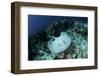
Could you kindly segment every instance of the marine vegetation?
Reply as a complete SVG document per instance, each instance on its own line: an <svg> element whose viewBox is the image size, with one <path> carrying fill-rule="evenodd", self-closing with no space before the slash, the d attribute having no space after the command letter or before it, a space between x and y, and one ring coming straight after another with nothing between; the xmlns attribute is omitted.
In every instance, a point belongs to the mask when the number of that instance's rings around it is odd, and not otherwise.
<svg viewBox="0 0 100 76"><path fill-rule="evenodd" d="M42 30L40 31L28 38L28 60L49 60L64 59L75 59L84 58L88 58L88 25L83 23L79 21L68 21L65 19L63 20L57 21L53 23L52 23L49 25L48 26L45 30ZM58 45L59 41L58 43L59 40L57 40L61 35L62 31L63 32L67 34L63 34L67 36L61 38L67 38L63 40L68 40L63 43L67 43L65 45L67 46L65 50L65 47L64 49L62 48L63 46L61 48L59 47L61 49L58 49L60 51L55 53L53 51L56 51L55 50L57 51L56 49L54 50L55 47L56 48L57 48L56 46L56 42ZM51 46L54 41L55 46ZM49 48L54 48L53 49L53 50L51 49ZM48 43L50 44L48 47ZM52 43L49 43L50 42Z"/></svg>

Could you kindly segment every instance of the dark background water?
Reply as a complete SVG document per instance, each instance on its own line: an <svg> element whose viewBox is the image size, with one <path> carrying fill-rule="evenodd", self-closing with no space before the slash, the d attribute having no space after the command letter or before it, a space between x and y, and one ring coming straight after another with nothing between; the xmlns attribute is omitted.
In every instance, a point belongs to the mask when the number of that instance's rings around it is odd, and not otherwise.
<svg viewBox="0 0 100 76"><path fill-rule="evenodd" d="M87 23L88 19L87 17L76 17L62 16L49 16L35 15L28 15L28 35L29 37L34 34L38 32L38 31L43 29L47 27L49 27L47 26L56 22L56 21L60 21L65 19L69 21L76 21L80 22Z"/></svg>

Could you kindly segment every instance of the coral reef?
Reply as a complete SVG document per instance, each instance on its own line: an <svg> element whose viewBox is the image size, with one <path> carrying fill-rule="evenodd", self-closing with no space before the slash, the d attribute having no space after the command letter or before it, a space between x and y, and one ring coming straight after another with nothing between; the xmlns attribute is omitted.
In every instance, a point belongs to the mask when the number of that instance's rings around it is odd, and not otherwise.
<svg viewBox="0 0 100 76"><path fill-rule="evenodd" d="M80 23L76 23L75 21L71 22L73 21L66 21L65 19L60 21L59 21L49 25L47 29L40 31L32 36L30 38L29 36L28 45L29 47L28 52L29 50L28 55L28 59L31 60L49 60L64 59L70 59L87 58L88 56L88 29L87 31L88 27L85 23L85 27L83 22L82 24L81 22L81 26ZM70 46L64 51L57 54L53 54L52 51L51 53L47 46L48 39L49 41L51 38L51 36L59 37L61 32L63 32L63 31L67 33L70 37L72 41Z"/></svg>

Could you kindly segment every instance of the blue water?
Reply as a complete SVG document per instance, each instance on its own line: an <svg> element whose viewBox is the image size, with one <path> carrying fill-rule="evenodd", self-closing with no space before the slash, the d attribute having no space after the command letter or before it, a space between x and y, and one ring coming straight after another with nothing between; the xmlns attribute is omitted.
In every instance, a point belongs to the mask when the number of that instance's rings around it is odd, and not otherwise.
<svg viewBox="0 0 100 76"><path fill-rule="evenodd" d="M34 34L38 32L38 31L46 28L47 26L48 28L48 25L52 24L57 21L60 21L65 19L69 21L78 21L87 23L88 19L87 17L75 17L61 16L44 16L40 15L42 16L38 15L28 15L28 35L29 37Z"/></svg>

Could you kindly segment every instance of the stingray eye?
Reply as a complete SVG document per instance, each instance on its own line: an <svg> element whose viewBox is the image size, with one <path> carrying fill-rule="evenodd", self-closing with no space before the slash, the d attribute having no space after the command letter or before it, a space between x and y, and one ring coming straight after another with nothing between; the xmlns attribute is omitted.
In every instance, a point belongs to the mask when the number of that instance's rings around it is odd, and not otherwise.
<svg viewBox="0 0 100 76"><path fill-rule="evenodd" d="M54 37L50 37L51 42L52 41L55 41L55 38Z"/></svg>
<svg viewBox="0 0 100 76"><path fill-rule="evenodd" d="M52 37L52 41L55 41L54 37L53 39Z"/></svg>

